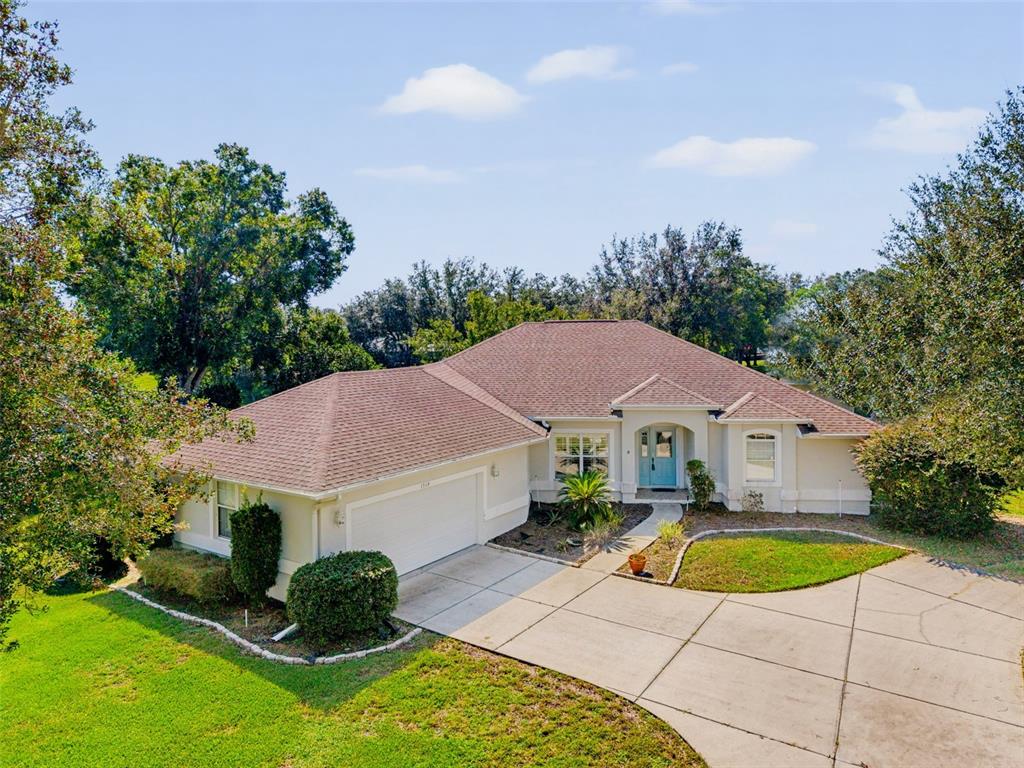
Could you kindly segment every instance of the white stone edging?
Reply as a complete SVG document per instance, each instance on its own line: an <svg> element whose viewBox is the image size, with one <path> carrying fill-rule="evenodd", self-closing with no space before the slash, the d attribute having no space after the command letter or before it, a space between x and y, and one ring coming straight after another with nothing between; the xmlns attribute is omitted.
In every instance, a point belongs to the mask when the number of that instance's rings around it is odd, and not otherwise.
<svg viewBox="0 0 1024 768"><path fill-rule="evenodd" d="M494 543L495 542L487 541L485 546L501 551L531 557L540 560L570 567L576 568L580 568L585 561L582 563L560 559L555 557L527 551Z"/></svg>
<svg viewBox="0 0 1024 768"><path fill-rule="evenodd" d="M808 531L846 536L873 543L913 552L913 548L884 541L853 532L832 529L813 527L773 527L765 528L715 529L700 532L686 539L676 557L673 568L667 580L640 577L631 573L615 572L618 576L644 582L668 586L672 585L678 576L685 554L694 542L710 536L749 533L794 532L804 532Z"/></svg>
<svg viewBox="0 0 1024 768"><path fill-rule="evenodd" d="M392 650L404 644L422 632L421 628L415 628L403 636L388 644L358 651L328 656L320 656L309 658L282 655L274 653L238 635L217 622L196 616L164 606L124 587L110 586L111 590L124 594L135 600L181 620L213 629L250 654L278 663L294 665L322 665L331 664L346 660L361 658L374 653Z"/></svg>

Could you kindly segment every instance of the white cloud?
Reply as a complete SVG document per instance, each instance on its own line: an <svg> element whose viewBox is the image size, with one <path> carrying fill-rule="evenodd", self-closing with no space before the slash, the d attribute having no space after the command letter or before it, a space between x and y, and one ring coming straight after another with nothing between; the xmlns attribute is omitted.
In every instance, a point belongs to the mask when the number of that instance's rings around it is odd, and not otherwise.
<svg viewBox="0 0 1024 768"><path fill-rule="evenodd" d="M692 62L681 61L662 67L661 72L663 75L668 76L680 74L689 74L698 71L698 66Z"/></svg>
<svg viewBox="0 0 1024 768"><path fill-rule="evenodd" d="M818 226L812 222L803 221L791 219L777 219L772 226L772 230L775 235L785 238L802 238L816 234L818 230Z"/></svg>
<svg viewBox="0 0 1024 768"><path fill-rule="evenodd" d="M694 2L694 0L655 0L651 4L652 9L657 13L664 15L710 15L720 12L722 8L711 3L703 2Z"/></svg>
<svg viewBox="0 0 1024 768"><path fill-rule="evenodd" d="M534 83L546 83L555 81L582 77L596 79L614 79L628 77L633 73L629 70L618 68L623 52L620 48L613 46L588 46L580 49L568 49L545 56L529 70L526 76L528 81Z"/></svg>
<svg viewBox="0 0 1024 768"><path fill-rule="evenodd" d="M964 149L986 115L985 110L968 107L947 111L926 109L912 87L904 84L880 84L868 90L903 108L899 115L880 119L869 134L868 143L875 148L896 150L914 153L947 153L960 151Z"/></svg>
<svg viewBox="0 0 1024 768"><path fill-rule="evenodd" d="M454 183L464 180L460 174L452 170L431 168L421 164L403 166L376 168L361 168L354 171L355 175L384 180L403 181L438 184Z"/></svg>
<svg viewBox="0 0 1024 768"><path fill-rule="evenodd" d="M788 137L768 138L744 138L731 142L720 142L706 136L691 136L654 154L649 161L652 166L662 168L689 168L717 176L747 176L776 174L786 170L817 149L816 145L808 141Z"/></svg>
<svg viewBox="0 0 1024 768"><path fill-rule="evenodd" d="M510 86L491 76L467 64L455 64L426 70L422 76L408 79L401 93L388 98L381 108L385 113L406 114L424 111L435 111L466 119L489 119L503 116L516 112L527 99Z"/></svg>

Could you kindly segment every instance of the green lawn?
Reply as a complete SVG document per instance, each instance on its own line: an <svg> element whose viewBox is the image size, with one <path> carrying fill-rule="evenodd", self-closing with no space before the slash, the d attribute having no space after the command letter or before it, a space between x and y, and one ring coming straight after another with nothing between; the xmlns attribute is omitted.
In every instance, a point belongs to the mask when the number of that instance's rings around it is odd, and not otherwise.
<svg viewBox="0 0 1024 768"><path fill-rule="evenodd" d="M577 681L425 633L406 649L327 667L291 667L246 656L208 629L187 625L115 593L58 593L44 599L49 611L39 615L18 614L11 631L22 648L0 656L0 763L12 766L298 766L705 766L698 756L665 724L625 700Z"/></svg>
<svg viewBox="0 0 1024 768"><path fill-rule="evenodd" d="M769 592L804 587L829 582L886 563L903 555L904 551L892 547L865 542L839 535L811 532L779 532L769 534L739 534L708 538L695 542L686 553L678 577L673 586L699 590L741 592Z"/></svg>

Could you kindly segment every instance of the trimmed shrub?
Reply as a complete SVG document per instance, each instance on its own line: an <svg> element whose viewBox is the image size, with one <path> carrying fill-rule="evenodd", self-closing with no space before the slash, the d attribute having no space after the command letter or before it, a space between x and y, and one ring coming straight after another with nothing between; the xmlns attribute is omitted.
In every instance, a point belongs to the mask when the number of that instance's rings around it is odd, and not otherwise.
<svg viewBox="0 0 1024 768"><path fill-rule="evenodd" d="M744 513L761 513L765 511L764 497L760 491L748 490L741 499L741 508Z"/></svg>
<svg viewBox="0 0 1024 768"><path fill-rule="evenodd" d="M146 585L158 590L170 591L196 600L203 603L228 602L235 600L238 596L232 579L228 560L214 555L189 550L172 548L153 550L137 564Z"/></svg>
<svg viewBox="0 0 1024 768"><path fill-rule="evenodd" d="M693 497L696 508L702 511L706 509L714 493L715 487L715 480L707 470L704 462L698 459L691 459L686 464L686 469L690 484L690 492Z"/></svg>
<svg viewBox="0 0 1024 768"><path fill-rule="evenodd" d="M266 601L266 591L273 586L277 579L282 538L281 522L278 513L258 498L254 503L247 502L230 514L231 542L231 557L230 561L231 575L237 589L247 600L258 605Z"/></svg>
<svg viewBox="0 0 1024 768"><path fill-rule="evenodd" d="M287 612L290 619L299 625L309 642L316 647L323 647L330 641L378 627L388 618L398 603L398 577L394 566L390 559L379 551L352 551L338 553L301 566L292 576L287 593Z"/></svg>
<svg viewBox="0 0 1024 768"><path fill-rule="evenodd" d="M983 475L971 465L949 459L938 449L926 423L908 420L878 430L862 442L857 451L856 462L872 489L872 510L881 525L896 530L922 534L964 538L975 536L991 529L994 524L994 510L997 499L996 480Z"/></svg>

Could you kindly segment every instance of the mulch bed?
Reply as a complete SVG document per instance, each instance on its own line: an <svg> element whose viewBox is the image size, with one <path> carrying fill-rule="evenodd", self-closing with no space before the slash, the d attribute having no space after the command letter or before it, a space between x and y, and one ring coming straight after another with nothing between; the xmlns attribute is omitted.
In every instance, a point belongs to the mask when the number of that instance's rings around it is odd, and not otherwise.
<svg viewBox="0 0 1024 768"><path fill-rule="evenodd" d="M562 520L549 525L551 505L535 502L531 504L527 522L493 539L493 543L531 553L552 557L581 564L600 551L600 547L588 547L584 534L570 529L564 514ZM653 512L650 504L612 504L624 518L622 523L614 532L615 538L627 532L644 520Z"/></svg>
<svg viewBox="0 0 1024 768"><path fill-rule="evenodd" d="M353 635L331 643L326 648L315 648L305 642L300 630L278 643L270 639L278 632L291 625L283 603L270 598L262 608L249 608L246 624L245 606L230 604L203 604L174 593L152 589L139 580L122 586L166 607L218 622L243 638L277 654L307 658L318 655L327 656L364 650L386 644L414 629L412 625L393 617L389 620L397 631L393 633L386 627Z"/></svg>

